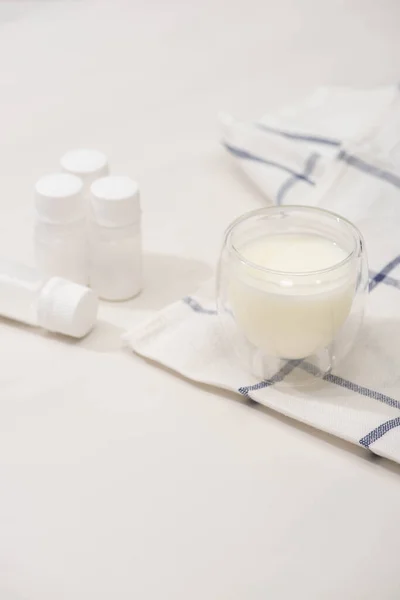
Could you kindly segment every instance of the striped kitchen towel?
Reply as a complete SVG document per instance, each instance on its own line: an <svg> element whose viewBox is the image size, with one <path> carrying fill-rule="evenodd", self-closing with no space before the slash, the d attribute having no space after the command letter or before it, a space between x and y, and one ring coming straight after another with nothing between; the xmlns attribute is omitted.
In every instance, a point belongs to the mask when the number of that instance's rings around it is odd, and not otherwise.
<svg viewBox="0 0 400 600"><path fill-rule="evenodd" d="M282 372L270 380L258 381L239 369L223 342L216 313L214 291L211 284L191 297L187 297L161 311L148 323L125 336L129 345L137 353L160 363L193 380L230 390L291 417L371 450L400 463L400 90L394 86L374 90L320 89L302 103L250 124L237 121L226 115L221 116L224 146L271 203L317 205L339 213L356 223L365 237L370 267L370 294L366 319L357 347L338 371L327 375L319 385L300 388L279 385L286 373Z"/></svg>

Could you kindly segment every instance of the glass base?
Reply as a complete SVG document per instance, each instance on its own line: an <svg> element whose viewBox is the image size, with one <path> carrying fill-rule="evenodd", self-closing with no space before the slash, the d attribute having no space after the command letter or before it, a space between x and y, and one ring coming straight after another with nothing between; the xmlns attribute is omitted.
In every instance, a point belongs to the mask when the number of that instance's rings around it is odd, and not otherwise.
<svg viewBox="0 0 400 600"><path fill-rule="evenodd" d="M318 353L303 359L285 359L263 354L260 350L253 349L249 349L248 361L246 359L247 368L255 377L261 381L270 381L273 385L285 386L287 385L296 387L301 386L308 386L311 384L316 384L325 377L332 371L335 360L335 358L331 347L321 349Z"/></svg>
<svg viewBox="0 0 400 600"><path fill-rule="evenodd" d="M338 359L336 350L338 341L334 340L330 345L322 348L310 356L298 359L281 358L265 352L251 344L237 328L231 310L221 318L221 330L226 346L227 353L248 373L260 381L269 381L274 385L281 387L314 387L337 367ZM343 341L339 339L342 349L344 345ZM347 356L347 347L344 355Z"/></svg>

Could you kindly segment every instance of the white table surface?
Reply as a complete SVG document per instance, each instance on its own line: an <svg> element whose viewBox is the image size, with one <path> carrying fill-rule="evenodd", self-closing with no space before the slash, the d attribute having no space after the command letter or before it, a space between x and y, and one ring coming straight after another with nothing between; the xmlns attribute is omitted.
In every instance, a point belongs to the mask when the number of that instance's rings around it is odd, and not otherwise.
<svg viewBox="0 0 400 600"><path fill-rule="evenodd" d="M38 176L56 168L59 155L70 147L91 146L108 152L114 171L138 178L142 189L147 288L139 299L123 304L102 304L98 330L77 345L0 321L0 600L287 600L399 600L399 595L400 467L262 409L249 408L233 396L191 384L122 350L119 335L158 309L190 291L210 275L217 256L223 230L234 217L263 203L261 198L231 164L220 147L216 116L221 109L246 118L256 117L320 84L370 85L397 81L400 51L399 0L136 0L19 2L0 2L0 253L32 262L30 234L33 183Z"/></svg>

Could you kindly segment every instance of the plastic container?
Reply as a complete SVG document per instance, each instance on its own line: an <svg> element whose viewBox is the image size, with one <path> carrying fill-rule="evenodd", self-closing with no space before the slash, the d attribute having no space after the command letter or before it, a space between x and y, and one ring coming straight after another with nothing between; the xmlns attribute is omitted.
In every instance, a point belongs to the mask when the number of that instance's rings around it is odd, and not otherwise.
<svg viewBox="0 0 400 600"><path fill-rule="evenodd" d="M99 297L107 300L122 301L136 296L142 288L141 215L139 189L137 183L128 177L118 176L110 176L96 180L92 185L90 197L91 207L91 219L89 228L90 250L90 285L95 290Z"/></svg>
<svg viewBox="0 0 400 600"><path fill-rule="evenodd" d="M82 193L83 185L81 180L74 175L63 173L58 173L45 176L38 180L35 187L35 198L36 216L34 234L34 241L36 262L39 270L49 277L54 276L62 277L83 285L87 284L89 279L88 266L88 248L86 224L86 210L85 203Z"/></svg>
<svg viewBox="0 0 400 600"><path fill-rule="evenodd" d="M48 330L77 338L81 338L88 334L96 323L98 303L96 296L90 289L59 277L48 278L43 276L38 270L6 260L0 258L0 315L29 325L41 327Z"/></svg>

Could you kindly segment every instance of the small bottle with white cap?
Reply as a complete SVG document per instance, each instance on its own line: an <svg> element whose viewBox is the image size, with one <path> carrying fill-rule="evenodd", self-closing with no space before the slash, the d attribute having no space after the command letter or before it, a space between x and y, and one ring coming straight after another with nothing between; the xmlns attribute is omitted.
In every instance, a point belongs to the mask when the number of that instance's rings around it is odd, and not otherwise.
<svg viewBox="0 0 400 600"><path fill-rule="evenodd" d="M141 216L139 189L137 183L128 177L120 176L109 176L96 180L91 186L90 202L91 206L91 220L89 228L90 252L90 284L100 298L117 301L131 298L137 295L142 289Z"/></svg>
<svg viewBox="0 0 400 600"><path fill-rule="evenodd" d="M81 338L88 334L96 323L98 304L97 298L93 291L86 287L59 277L47 278L39 270L6 260L0 259L0 315L9 319L17 321L33 326L41 327L49 331L59 333L77 338Z"/></svg>
<svg viewBox="0 0 400 600"><path fill-rule="evenodd" d="M88 247L86 225L86 208L84 199L82 195L83 183L77 176L65 173L58 173L45 176L38 180L35 187L36 220L34 234L34 239L36 262L39 269L48 276L59 276L83 285L88 284Z"/></svg>
<svg viewBox="0 0 400 600"><path fill-rule="evenodd" d="M60 162L63 171L77 176L81 178L83 183L83 196L88 199L91 184L97 179L109 175L109 168L107 156L103 153L97 150L83 148L72 150L67 152L61 157Z"/></svg>

